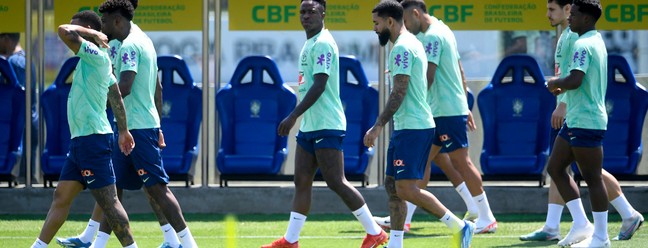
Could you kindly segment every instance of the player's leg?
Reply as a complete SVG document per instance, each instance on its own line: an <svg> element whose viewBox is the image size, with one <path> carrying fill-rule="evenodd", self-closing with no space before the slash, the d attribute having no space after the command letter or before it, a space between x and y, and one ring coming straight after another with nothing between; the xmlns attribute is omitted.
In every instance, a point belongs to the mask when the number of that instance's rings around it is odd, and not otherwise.
<svg viewBox="0 0 648 248"><path fill-rule="evenodd" d="M644 218L639 212L635 210L625 197L619 184L616 178L604 169L603 168L602 173L603 181L607 190L608 198L613 206L622 217L622 225L619 234L612 240L629 240L639 228L643 224Z"/></svg>
<svg viewBox="0 0 648 248"><path fill-rule="evenodd" d="M288 247L298 247L298 240L302 229L310 210L312 198L312 187L313 181L317 168L317 162L315 156L315 151L313 147L314 140L306 133L300 132L297 136L297 143L295 151L295 172L294 179L295 191L292 202L292 210L290 214L289 221L286 231L283 237L276 240L269 244L261 246L263 248Z"/></svg>
<svg viewBox="0 0 648 248"><path fill-rule="evenodd" d="M56 240L59 245L66 247L82 247L86 244L93 244L93 241L99 230L101 222L103 221L103 212L99 206L95 203L91 217L87 224L87 225L83 232L77 236L65 238L57 238ZM105 247L105 243L103 246L93 246L99 248ZM106 238L106 244L108 239Z"/></svg>
<svg viewBox="0 0 648 248"><path fill-rule="evenodd" d="M606 246L599 246L606 243L609 244L609 239L607 230L608 210L608 205L607 192L601 175L603 156L602 146L592 147L581 147L573 146L572 151L577 162L582 175L588 186L594 222L594 231L593 236L575 245L574 247L608 247Z"/></svg>
<svg viewBox="0 0 648 248"><path fill-rule="evenodd" d="M117 197L117 192L114 185L110 185L97 189L90 189L96 201L100 206L104 212L105 218L117 237L123 247L127 247L135 244L129 224L129 220L125 210Z"/></svg>
<svg viewBox="0 0 648 248"><path fill-rule="evenodd" d="M569 142L570 138L568 128L564 125L556 139L548 162L547 171L550 175L560 194L570 212L573 220L573 224L569 233L557 243L562 246L567 246L581 241L592 235L594 229L586 216L577 186L572 178L566 170L575 159Z"/></svg>
<svg viewBox="0 0 648 248"><path fill-rule="evenodd" d="M150 205L158 218L162 233L164 237L164 243L160 246L175 248L180 246L188 248L197 247L195 240L186 224L181 208L175 196L167 186L169 178L164 168L159 146L159 129L154 128L152 129L145 129L131 130L131 133L138 145L129 156L140 180L144 186L144 190L147 196ZM172 233L170 229L174 230Z"/></svg>
<svg viewBox="0 0 648 248"><path fill-rule="evenodd" d="M64 180L59 182L54 192L53 200L38 238L32 247L46 247L63 224L67 218L71 204L79 192L83 190L83 185L78 181Z"/></svg>

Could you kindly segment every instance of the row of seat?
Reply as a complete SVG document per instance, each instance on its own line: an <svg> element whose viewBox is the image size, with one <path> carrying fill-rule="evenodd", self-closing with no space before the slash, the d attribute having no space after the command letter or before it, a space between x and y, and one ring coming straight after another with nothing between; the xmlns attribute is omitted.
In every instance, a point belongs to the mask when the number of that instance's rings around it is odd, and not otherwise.
<svg viewBox="0 0 648 248"><path fill-rule="evenodd" d="M230 82L216 94L216 104L222 131L222 137L217 156L217 167L221 175L221 186L229 180L291 180L292 175L278 175L288 153L287 137L280 137L275 133L279 122L291 112L297 101L295 93L285 85L276 65L269 57L252 56L243 59L239 64ZM557 100L544 88L544 77L535 59L524 55L514 55L503 59L490 84L479 93L478 104L483 123L484 141L480 162L485 178L508 180L538 178L542 184L543 171L550 151L550 132L549 119ZM202 114L201 90L196 86L186 64L178 56L159 56L158 61L164 96L162 123L168 147L163 150L164 165L173 180L184 180L188 186L193 179L192 171L197 155L197 143ZM635 175L641 155L641 135L644 117L648 108L648 93L636 81L627 61L621 56L610 55L608 62L609 70L607 100L609 123L604 144L605 156L604 167L614 175ZM364 134L372 125L378 114L378 92L370 86L360 62L352 57L340 57L340 93L347 120L347 132L344 140L345 172L348 178L366 183L365 171L375 151L363 145L362 140ZM42 168L46 182L57 180L67 152L70 136L66 116L66 103L70 88L69 78L79 60L73 56L64 63L54 83L41 96L44 117L47 129L45 150L41 157ZM8 83L1 85L0 98L6 107L0 118L0 142L0 180L9 180L11 171L20 159L22 130L24 126L24 90L17 83L12 71L6 61L0 59L0 71ZM471 109L474 102L473 94L469 93L468 101ZM439 176L442 172L436 167L432 168L433 175ZM616 80L616 71L622 75L623 80ZM182 80L174 81L174 72ZM269 76L269 81L264 80L264 72Z"/></svg>

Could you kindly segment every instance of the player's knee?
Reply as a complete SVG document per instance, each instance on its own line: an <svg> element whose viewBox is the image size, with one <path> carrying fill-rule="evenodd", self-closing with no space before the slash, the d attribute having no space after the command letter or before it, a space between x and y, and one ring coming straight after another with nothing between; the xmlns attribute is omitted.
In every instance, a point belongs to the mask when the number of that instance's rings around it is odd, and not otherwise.
<svg viewBox="0 0 648 248"><path fill-rule="evenodd" d="M69 207L71 204L74 198L68 192L64 192L56 188L53 194L53 200L52 205L58 208L63 207Z"/></svg>
<svg viewBox="0 0 648 248"><path fill-rule="evenodd" d="M396 189L397 196L401 199L408 201L411 201L415 194L414 190L418 188L416 187L412 187L412 185L406 184L397 184Z"/></svg>
<svg viewBox="0 0 648 248"><path fill-rule="evenodd" d="M302 188L308 188L312 187L313 182L312 178L310 178L302 176L295 175L294 182L295 187L299 189Z"/></svg>

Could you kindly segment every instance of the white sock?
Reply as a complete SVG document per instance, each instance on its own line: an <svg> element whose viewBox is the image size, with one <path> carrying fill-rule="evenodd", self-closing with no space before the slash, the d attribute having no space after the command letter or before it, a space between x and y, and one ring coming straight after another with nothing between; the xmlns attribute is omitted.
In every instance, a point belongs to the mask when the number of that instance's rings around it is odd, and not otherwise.
<svg viewBox="0 0 648 248"><path fill-rule="evenodd" d="M545 227L553 231L559 231L560 229L560 223L562 214L564 207L565 206L557 204L550 203L548 206Z"/></svg>
<svg viewBox="0 0 648 248"><path fill-rule="evenodd" d="M636 211L632 206L627 200L624 195L625 194L622 194L616 198L615 199L610 201L610 202L624 220L627 219L631 218Z"/></svg>
<svg viewBox="0 0 648 248"><path fill-rule="evenodd" d="M105 248L110 238L110 235L104 232L100 231L98 231L97 235L92 245L90 246L93 248Z"/></svg>
<svg viewBox="0 0 648 248"><path fill-rule="evenodd" d="M353 214L356 218L362 225L367 233L371 235L377 235L381 233L381 229L378 225L374 220L372 215L369 209L365 203L363 206L356 210L352 212Z"/></svg>
<svg viewBox="0 0 648 248"><path fill-rule="evenodd" d="M610 237L608 237L607 227L608 215L608 211L604 211L602 212L592 212L594 221L594 236L601 240L606 240Z"/></svg>
<svg viewBox="0 0 648 248"><path fill-rule="evenodd" d="M574 224L574 226L578 227L582 227L588 224L589 222L585 213L581 198L577 198L575 199L570 201L566 203L566 205L569 210L573 220Z"/></svg>
<svg viewBox="0 0 648 248"><path fill-rule="evenodd" d="M100 223L90 219L85 230L78 237L81 242L86 243L91 242L94 238L98 231L100 226Z"/></svg>
<svg viewBox="0 0 648 248"><path fill-rule="evenodd" d="M294 243L298 241L300 233L306 220L307 216L301 214L296 212L291 212L288 227L286 233L283 237L290 243Z"/></svg>
<svg viewBox="0 0 648 248"><path fill-rule="evenodd" d="M177 233L177 235L183 247L189 248L193 248L198 247L189 229L189 227L186 227L185 229Z"/></svg>
<svg viewBox="0 0 648 248"><path fill-rule="evenodd" d="M387 245L388 248L402 248L403 246L403 241L404 231L402 230L398 231L394 230L391 230L390 233L390 238Z"/></svg>
<svg viewBox="0 0 648 248"><path fill-rule="evenodd" d="M124 247L125 248L137 248L138 247L136 243L134 241L134 243L128 246Z"/></svg>
<svg viewBox="0 0 648 248"><path fill-rule="evenodd" d="M455 189L461 197L465 203L468 212L471 213L478 213L478 208L474 201L472 196L465 183L466 182L462 182L460 185L455 188Z"/></svg>
<svg viewBox="0 0 648 248"><path fill-rule="evenodd" d="M161 228L164 238L164 242L166 242L172 247L179 247L180 243L180 241L174 229L173 228L170 224L166 224L159 227Z"/></svg>
<svg viewBox="0 0 648 248"><path fill-rule="evenodd" d="M404 223L407 224L411 224L411 221L417 207L416 205L410 202L406 202L407 208L407 213L406 218Z"/></svg>
<svg viewBox="0 0 648 248"><path fill-rule="evenodd" d="M473 197L473 202L477 205L479 217L480 220L488 220L489 223L495 221L495 218L492 213L489 204L485 191L481 194Z"/></svg>
<svg viewBox="0 0 648 248"><path fill-rule="evenodd" d="M31 248L47 248L48 244L47 244L39 239L37 238L35 242L32 244Z"/></svg>
<svg viewBox="0 0 648 248"><path fill-rule="evenodd" d="M453 233L459 232L459 231L463 229L465 225L464 221L455 216L452 212L448 211L447 211L444 216L440 219L447 227L451 229Z"/></svg>

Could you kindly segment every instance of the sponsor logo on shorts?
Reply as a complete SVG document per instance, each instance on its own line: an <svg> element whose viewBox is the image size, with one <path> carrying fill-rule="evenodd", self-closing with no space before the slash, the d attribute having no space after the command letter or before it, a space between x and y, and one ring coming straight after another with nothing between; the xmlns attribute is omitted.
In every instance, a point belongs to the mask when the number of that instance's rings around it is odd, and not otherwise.
<svg viewBox="0 0 648 248"><path fill-rule="evenodd" d="M446 146L444 147L448 148L454 143L452 142L450 142L444 145Z"/></svg>
<svg viewBox="0 0 648 248"><path fill-rule="evenodd" d="M144 169L139 169L137 172L139 176L142 176L148 174Z"/></svg>
<svg viewBox="0 0 648 248"><path fill-rule="evenodd" d="M406 171L404 170L399 170L398 169L397 174L401 174L399 173Z"/></svg>
<svg viewBox="0 0 648 248"><path fill-rule="evenodd" d="M319 143L324 139L322 138L320 139L315 140L315 143Z"/></svg>
<svg viewBox="0 0 648 248"><path fill-rule="evenodd" d="M393 166L400 167L406 166L405 165L403 161L403 160L398 159L393 161Z"/></svg>
<svg viewBox="0 0 648 248"><path fill-rule="evenodd" d="M441 135L439 137L440 141L444 142L450 140L450 137L446 134Z"/></svg>
<svg viewBox="0 0 648 248"><path fill-rule="evenodd" d="M94 176L94 174L91 170L85 169L87 170L82 170L81 172L82 176L86 177L93 176Z"/></svg>

